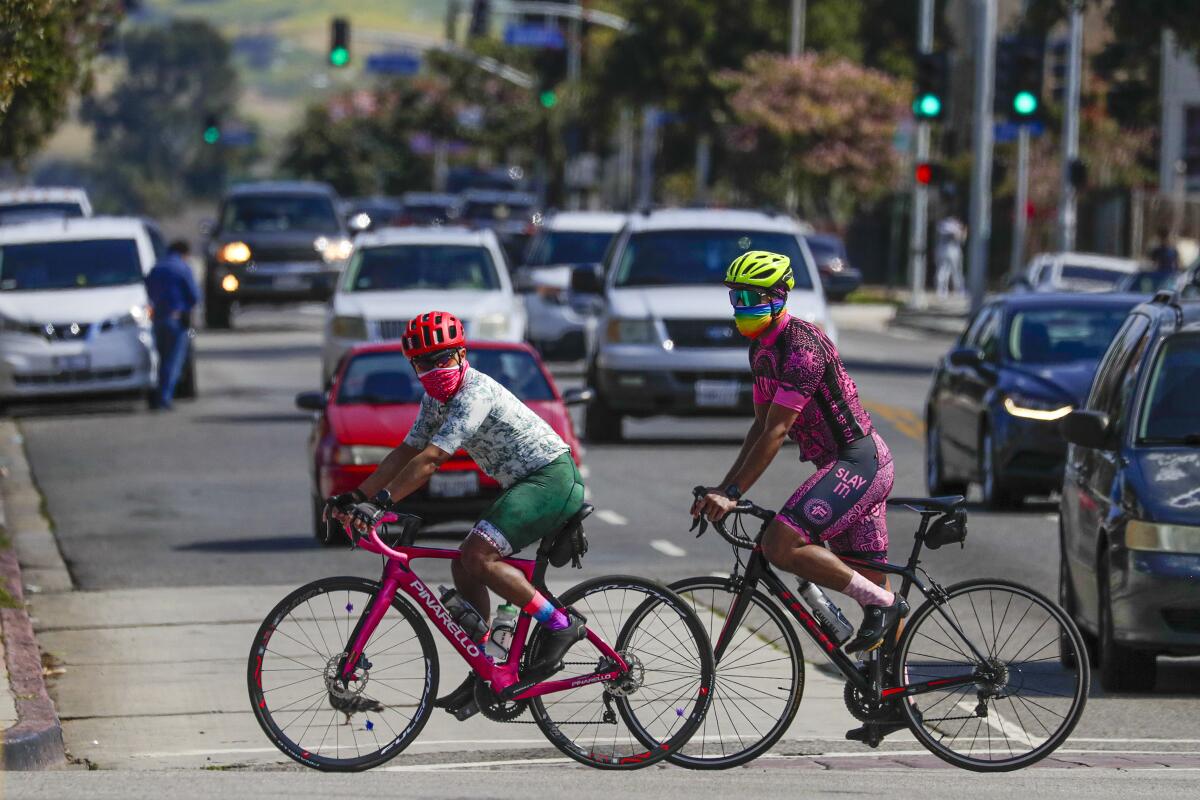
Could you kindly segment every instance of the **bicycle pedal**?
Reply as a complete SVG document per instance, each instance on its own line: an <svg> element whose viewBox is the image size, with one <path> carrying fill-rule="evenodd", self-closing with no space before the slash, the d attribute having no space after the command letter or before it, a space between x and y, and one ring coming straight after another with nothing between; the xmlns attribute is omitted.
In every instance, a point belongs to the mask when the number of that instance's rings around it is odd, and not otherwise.
<svg viewBox="0 0 1200 800"><path fill-rule="evenodd" d="M473 700L452 712L457 721L462 722L479 713L479 707Z"/></svg>

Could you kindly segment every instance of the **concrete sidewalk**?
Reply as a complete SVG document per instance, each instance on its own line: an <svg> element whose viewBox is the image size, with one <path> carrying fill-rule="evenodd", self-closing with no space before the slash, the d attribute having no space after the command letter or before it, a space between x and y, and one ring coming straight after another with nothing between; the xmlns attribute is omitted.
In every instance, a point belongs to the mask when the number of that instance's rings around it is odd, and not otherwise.
<svg viewBox="0 0 1200 800"><path fill-rule="evenodd" d="M61 593L38 596L34 603L39 641L64 671L50 683L61 715L69 755L101 768L146 769L292 763L269 743L251 713L247 693L247 657L256 627L277 602L295 586L218 587ZM478 761L516 750L539 757L559 756L533 725L495 723L478 716L462 724L436 710L420 737L397 764L452 760ZM789 740L840 740L854 722L842 705L842 683L809 666L802 706L787 736ZM438 636L442 691L457 684L466 670L460 659Z"/></svg>

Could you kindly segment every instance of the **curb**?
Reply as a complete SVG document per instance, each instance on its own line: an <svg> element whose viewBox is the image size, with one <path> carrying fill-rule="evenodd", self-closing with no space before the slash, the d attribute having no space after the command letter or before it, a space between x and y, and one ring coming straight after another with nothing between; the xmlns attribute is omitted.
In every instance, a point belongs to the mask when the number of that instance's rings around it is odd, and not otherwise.
<svg viewBox="0 0 1200 800"><path fill-rule="evenodd" d="M6 524L12 543L10 547L0 550L0 579L18 607L0 609L0 629L3 635L5 664L10 685L2 689L12 692L18 722L3 732L2 750L4 770L41 770L65 764L66 760L61 723L44 681L41 651L35 637L25 601L25 593L18 553L22 548L22 539L44 535L41 531L22 533L18 515L8 514L10 492L25 488L18 486L29 474L23 451L23 441L13 422L2 422L0 426L0 475L3 479L0 495L0 519ZM62 562L56 547L53 554Z"/></svg>

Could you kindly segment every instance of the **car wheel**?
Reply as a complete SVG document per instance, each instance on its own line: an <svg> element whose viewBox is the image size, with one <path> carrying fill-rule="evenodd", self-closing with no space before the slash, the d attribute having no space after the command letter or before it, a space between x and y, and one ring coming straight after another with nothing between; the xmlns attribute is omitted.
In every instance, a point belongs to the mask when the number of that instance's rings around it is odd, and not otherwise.
<svg viewBox="0 0 1200 800"><path fill-rule="evenodd" d="M1150 651L1137 650L1120 644L1115 639L1112 618L1107 564L1104 560L1099 571L1099 627L1100 631L1097 664L1101 686L1108 692L1147 692L1153 690L1156 683L1156 654Z"/></svg>
<svg viewBox="0 0 1200 800"><path fill-rule="evenodd" d="M597 390L592 401L587 404L584 423L584 436L590 442L600 443L611 442L619 442L622 437L622 416L609 407Z"/></svg>
<svg viewBox="0 0 1200 800"><path fill-rule="evenodd" d="M952 494L965 494L967 489L966 482L947 480L945 476L941 445L941 434L935 418L931 418L927 426L925 450L927 492L931 496L936 496Z"/></svg>
<svg viewBox="0 0 1200 800"><path fill-rule="evenodd" d="M994 439L990 428L985 427L980 444L979 453L980 465L979 472L984 505L990 509L997 510L1019 506L1024 497L1012 492L1006 484L997 464Z"/></svg>
<svg viewBox="0 0 1200 800"><path fill-rule="evenodd" d="M1089 662L1095 663L1097 654L1097 641L1095 636L1084 630L1080 623L1077 611L1078 605L1073 590L1064 545L1065 540L1060 520L1060 561L1058 598L1060 606L1076 625L1083 640ZM1064 631L1060 636L1059 659L1064 668L1073 669L1077 666L1075 649Z"/></svg>
<svg viewBox="0 0 1200 800"><path fill-rule="evenodd" d="M231 304L215 301L206 301L204 309L204 314L205 324L208 329L228 329L232 327L231 322Z"/></svg>

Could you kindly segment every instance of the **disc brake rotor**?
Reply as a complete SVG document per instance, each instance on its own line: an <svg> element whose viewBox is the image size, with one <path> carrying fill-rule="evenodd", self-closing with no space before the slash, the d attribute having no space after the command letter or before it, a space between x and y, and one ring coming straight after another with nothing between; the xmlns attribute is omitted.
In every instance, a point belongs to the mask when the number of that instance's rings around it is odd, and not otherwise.
<svg viewBox="0 0 1200 800"><path fill-rule="evenodd" d="M618 653L629 667L628 671L615 679L605 683L607 694L617 696L628 696L641 689L645 681L645 668L642 662L637 656L626 650ZM605 665L601 664L597 669L603 669Z"/></svg>

